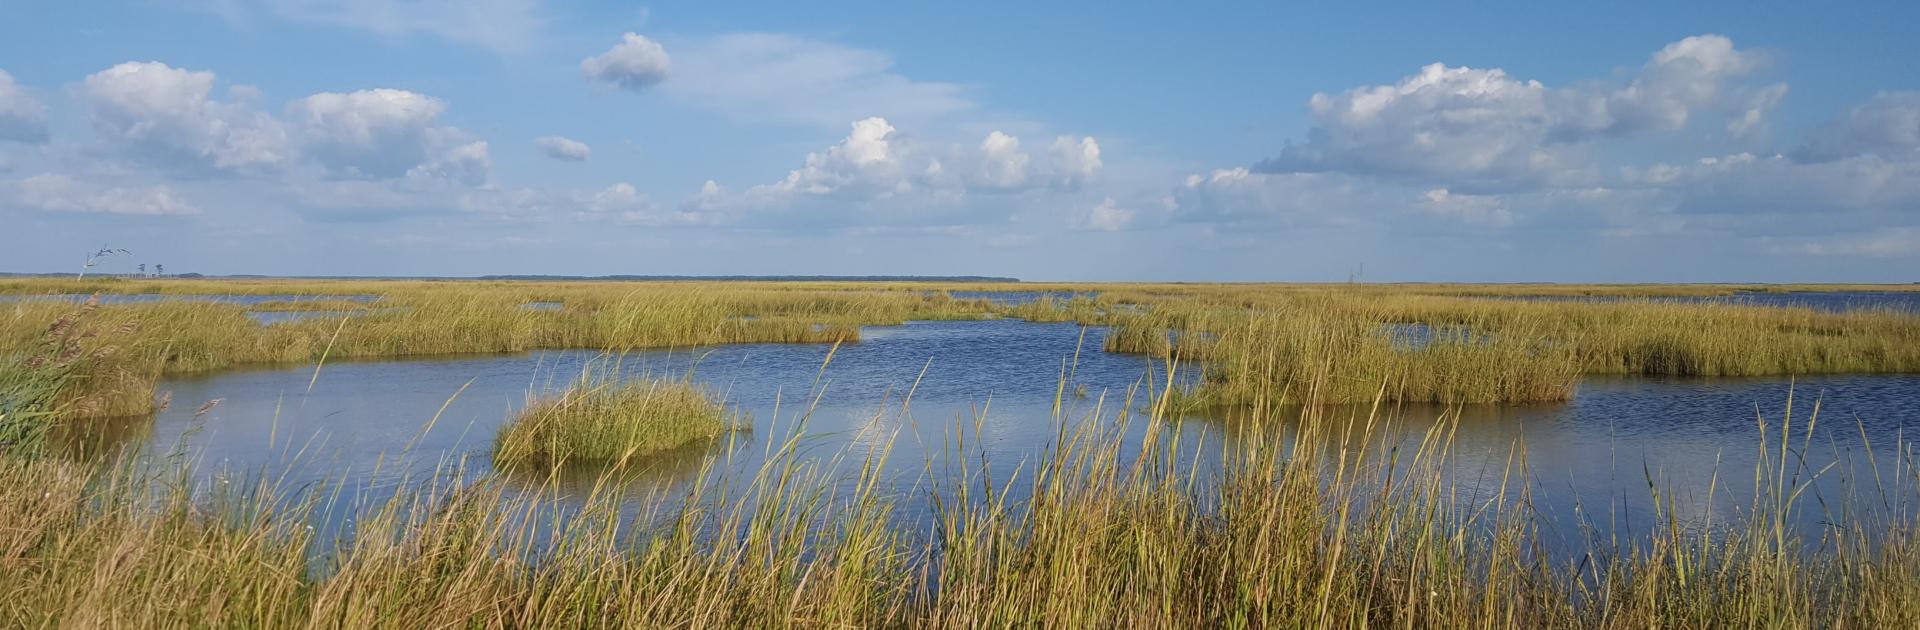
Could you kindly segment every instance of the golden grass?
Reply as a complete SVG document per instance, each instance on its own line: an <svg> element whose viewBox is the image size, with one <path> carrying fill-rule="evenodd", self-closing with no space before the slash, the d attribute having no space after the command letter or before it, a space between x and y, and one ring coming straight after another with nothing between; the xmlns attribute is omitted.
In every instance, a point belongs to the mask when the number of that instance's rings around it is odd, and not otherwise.
<svg viewBox="0 0 1920 630"><path fill-rule="evenodd" d="M1645 301L1531 301L1388 293L1372 288L1273 291L1227 288L1130 299L1154 301L1146 312L1118 314L1106 349L1208 360L1208 373L1198 398L1227 405L1245 402L1249 393L1283 383L1295 386L1293 403L1337 403L1367 401L1381 382L1391 383L1388 393L1400 400L1446 402L1518 402L1563 400L1570 397L1579 374L1730 376L1920 372L1920 314L1879 310L1827 312L1812 309Z"/></svg>
<svg viewBox="0 0 1920 630"><path fill-rule="evenodd" d="M181 472L146 478L126 469L0 456L0 625L190 627L1421 627L1425 628L1912 627L1920 617L1920 549L1914 546L1915 471L1903 460L1891 485L1863 487L1880 496L1828 521L1819 539L1788 525L1800 510L1822 509L1805 490L1813 471L1764 436L1747 518L1695 530L1670 519L1676 501L1654 494L1658 525L1567 559L1548 550L1529 509L1527 452L1517 447L1495 472L1498 487L1475 493L1452 477L1454 417L1404 418L1379 407L1347 417L1310 412L1282 436L1257 417L1231 443L1199 446L1171 443L1166 418L1103 415L1061 429L1061 442L1010 483L969 468L972 453L955 452L930 514L904 514L878 472L887 452L853 453L843 466L797 455L801 434L785 439L763 467L744 478L696 481L681 494L633 496L606 485L581 496L515 490L493 478L414 485L383 504L354 507L354 534L316 562L307 525L329 509L324 488L284 495L267 485L196 486ZM1225 466L1217 476L1193 477L1181 455L1214 448ZM1147 442L1137 456L1121 439L1129 422L1144 422ZM1777 418L1762 423L1763 435L1788 435L1810 420ZM1416 447L1390 449L1409 430ZM571 518L532 517L564 508Z"/></svg>
<svg viewBox="0 0 1920 630"><path fill-rule="evenodd" d="M93 317L95 334L76 343L110 355L86 361L68 384L66 415L80 417L146 413L151 407L153 384L163 376L253 364L443 354L522 352L537 349L633 350L738 343L822 343L858 341L860 327L923 319L1012 318L1112 326L1105 349L1209 361L1205 383L1193 400L1236 405L1275 383L1317 384L1291 393L1293 403L1366 401L1383 381L1401 401L1518 402L1567 399L1580 374L1739 376L1920 371L1920 314L1882 311L1823 312L1810 309L1647 301L1529 301L1486 298L1530 295L1607 297L1717 295L1740 290L1913 290L1912 286L1634 285L1390 285L1012 284L858 283L182 280L0 279L0 293L70 293L92 290L118 293L379 296L378 306L348 320L320 318L259 326L234 304L183 302L102 306ZM27 301L0 304L0 348L30 348L48 326L75 311L71 303ZM1099 294L1010 306L951 297L959 290ZM1393 338L1399 325L1417 325L1434 333L1422 344ZM559 311L526 308L534 302L561 303ZM128 334L97 334L130 326Z"/></svg>
<svg viewBox="0 0 1920 630"><path fill-rule="evenodd" d="M319 311L360 311L374 308L374 305L363 301L332 299L313 299L311 300L273 300L254 303L247 306L248 310L258 312L296 312Z"/></svg>

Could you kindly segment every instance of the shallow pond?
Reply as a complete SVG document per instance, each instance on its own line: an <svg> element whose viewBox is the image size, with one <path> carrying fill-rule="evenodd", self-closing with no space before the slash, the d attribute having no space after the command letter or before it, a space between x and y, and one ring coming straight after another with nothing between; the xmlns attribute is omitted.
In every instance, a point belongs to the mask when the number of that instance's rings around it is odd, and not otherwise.
<svg viewBox="0 0 1920 630"><path fill-rule="evenodd" d="M1044 454L1060 437L1062 423L1111 422L1133 390L1136 415L1151 388L1165 387L1164 366L1144 357L1103 352L1104 329L1010 321L964 321L866 328L860 343L841 346L761 344L636 353L610 359L585 350L372 362L228 372L166 381L173 405L153 419L131 420L94 449L132 448L157 461L188 460L208 478L269 474L290 488L332 482L351 500L379 500L405 481L421 481L454 468L484 473L495 433L528 396L561 388L594 361L613 360L622 372L676 377L691 373L748 414L753 427L727 442L661 455L643 481L656 487L684 484L700 474L705 454L723 454L733 472L757 469L771 446L791 435L798 417L807 415L801 456L825 461L891 445L885 471L909 513L924 506L929 493L952 482L957 462L989 462L999 480ZM1515 446L1523 447L1528 469L1508 491L1525 487L1550 536L1576 537L1581 519L1642 532L1651 522L1649 480L1674 500L1686 523L1727 522L1750 504L1754 466L1761 455L1761 421L1775 439L1790 391L1794 394L1793 450L1815 470L1838 461L1811 490L1830 506L1854 484L1871 484L1874 471L1863 460L1869 442L1883 473L1893 477L1904 426L1920 422L1920 375L1864 375L1798 379L1586 379L1570 403L1457 409L1407 405L1394 414L1403 431L1388 439L1410 449L1437 417L1459 418L1448 474L1470 502L1494 496ZM1219 443L1244 434L1243 424L1229 413L1187 418L1173 428L1200 475L1216 469ZM1137 449L1144 423L1126 426L1126 449ZM1815 400L1821 405L1820 424L1804 435ZM1189 383L1198 370L1182 366L1173 380ZM1815 528L1826 515L1803 515L1803 524ZM1719 491L1709 498L1705 490L1717 473ZM1365 413L1331 409L1331 418Z"/></svg>

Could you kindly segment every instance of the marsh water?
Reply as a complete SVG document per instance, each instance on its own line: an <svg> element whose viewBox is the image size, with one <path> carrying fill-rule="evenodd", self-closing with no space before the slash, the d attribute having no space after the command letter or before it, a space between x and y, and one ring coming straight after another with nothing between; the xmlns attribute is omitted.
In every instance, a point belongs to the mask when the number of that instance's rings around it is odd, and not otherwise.
<svg viewBox="0 0 1920 630"><path fill-rule="evenodd" d="M1102 352L1105 329L992 320L868 327L860 342L841 346L756 344L639 352L616 357L582 351L359 362L235 371L167 380L161 388L172 404L155 417L124 420L88 451L130 450L149 461L186 462L204 479L274 479L281 488L325 487L357 505L380 501L402 486L461 471L468 480L486 473L495 433L530 397L558 390L586 369L692 379L707 385L748 416L751 428L721 440L650 457L632 483L672 491L704 475L750 475L777 445L799 433L799 457L826 463L886 450L885 475L905 513L923 512L929 496L956 483L962 462L977 474L983 462L1002 481L1056 445L1064 429L1095 422L1124 434L1126 449L1138 449L1146 424L1138 418L1151 393L1169 382L1166 365L1141 356ZM1792 395L1792 452L1821 474L1810 491L1828 508L1875 497L1876 463L1882 484L1913 483L1897 471L1915 452L1903 442L1906 427L1920 422L1920 375L1860 375L1789 379L1588 378L1567 403L1514 406L1400 407L1390 413L1400 429L1386 440L1410 450L1427 427L1444 418L1459 422L1447 473L1467 502L1526 492L1549 537L1576 538L1586 523L1607 530L1643 530L1653 524L1653 490L1673 498L1677 518L1688 526L1732 522L1749 506L1764 428L1773 450ZM1231 411L1184 417L1170 426L1182 446L1181 460L1203 475L1216 470L1220 444L1248 432ZM1183 366L1170 377L1177 385L1197 378L1202 366ZM1836 516L1809 510L1799 520L1813 529ZM1524 454L1524 474L1503 480L1515 453ZM1365 409L1333 409L1325 415L1338 419L1366 414ZM1820 421L1806 432L1816 402ZM1136 420L1117 424L1124 410Z"/></svg>

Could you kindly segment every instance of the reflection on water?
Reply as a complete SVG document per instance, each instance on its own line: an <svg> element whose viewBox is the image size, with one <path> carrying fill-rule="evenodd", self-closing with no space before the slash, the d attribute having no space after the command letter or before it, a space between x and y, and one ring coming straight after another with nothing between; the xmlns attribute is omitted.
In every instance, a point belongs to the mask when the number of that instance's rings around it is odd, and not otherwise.
<svg viewBox="0 0 1920 630"><path fill-rule="evenodd" d="M888 451L884 474L897 490L904 514L924 513L930 494L953 483L958 464L987 462L995 479L1006 479L1056 446L1065 424L1112 421L1124 408L1139 412L1150 388L1164 388L1163 365L1143 357L1102 352L1106 330L1075 325L961 320L867 328L860 343L842 346L757 344L635 353L613 359L625 374L692 375L747 413L752 429L650 460L625 479L648 490L681 486L703 474L750 477L805 418L799 457L821 462L858 460L874 448ZM1685 522L1729 522L1750 503L1752 470L1761 462L1761 419L1776 440L1791 386L1793 453L1815 470L1834 464L1810 491L1822 500L1840 496L1850 484L1874 477L1863 456L1870 447L1883 467L1896 466L1902 428L1920 419L1920 375L1864 375L1787 379L1594 378L1582 381L1572 402L1526 406L1393 406L1390 445L1410 451L1436 419L1457 420L1447 472L1466 500L1485 498L1498 489L1515 448L1524 449L1524 485L1550 536L1574 537L1582 520L1642 532L1650 523L1650 482L1673 498ZM268 472L291 487L334 482L354 502L379 500L405 481L419 481L459 468L484 474L494 435L529 396L562 388L599 355L569 351L395 361L331 363L325 366L240 371L166 381L174 406L148 422L103 433L150 458L188 461L204 473ZM1220 444L1249 438L1244 410L1189 417L1160 438L1192 446L1183 462L1202 474L1217 470ZM572 470L553 479L537 476L508 481L581 492L593 486L592 472ZM1146 426L1137 419L1119 426L1130 462ZM1296 419L1268 418L1266 439L1285 439ZM1366 408L1318 409L1321 418L1365 418ZM1198 370L1182 366L1177 381L1190 382ZM1712 497L1705 491L1716 474L1722 480ZM1818 400L1820 422L1806 426ZM204 401L222 401L204 413L196 413ZM707 468L708 454L726 455Z"/></svg>

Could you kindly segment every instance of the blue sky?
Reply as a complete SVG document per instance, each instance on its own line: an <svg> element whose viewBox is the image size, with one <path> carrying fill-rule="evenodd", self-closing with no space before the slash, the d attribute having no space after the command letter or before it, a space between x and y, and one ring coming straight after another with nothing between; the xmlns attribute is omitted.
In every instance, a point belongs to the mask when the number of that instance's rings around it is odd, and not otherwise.
<svg viewBox="0 0 1920 630"><path fill-rule="evenodd" d="M172 272L389 275L566 274L986 274L1062 280L1345 280L1353 271L1378 281L1920 281L1920 78L1912 4L1618 3L1477 3L1471 8L1084 3L895 3L867 7L797 3L564 3L535 0L160 0L134 3L0 0L0 271L65 271L103 242L136 252L99 269L161 262Z"/></svg>

